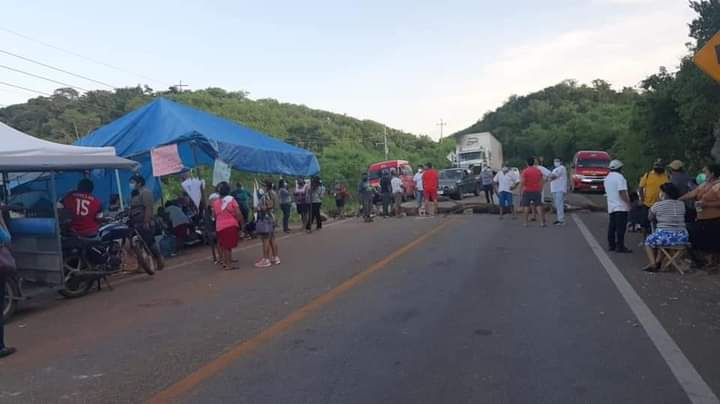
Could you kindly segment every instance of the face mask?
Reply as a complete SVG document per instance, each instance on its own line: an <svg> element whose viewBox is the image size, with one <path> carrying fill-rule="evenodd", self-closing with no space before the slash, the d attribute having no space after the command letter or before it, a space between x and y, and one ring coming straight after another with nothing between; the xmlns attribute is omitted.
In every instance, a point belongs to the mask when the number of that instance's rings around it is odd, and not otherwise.
<svg viewBox="0 0 720 404"><path fill-rule="evenodd" d="M664 169L660 168L656 168L654 169L655 173L660 174L664 173Z"/></svg>
<svg viewBox="0 0 720 404"><path fill-rule="evenodd" d="M561 162L554 162L554 165L556 168L561 166Z"/></svg>

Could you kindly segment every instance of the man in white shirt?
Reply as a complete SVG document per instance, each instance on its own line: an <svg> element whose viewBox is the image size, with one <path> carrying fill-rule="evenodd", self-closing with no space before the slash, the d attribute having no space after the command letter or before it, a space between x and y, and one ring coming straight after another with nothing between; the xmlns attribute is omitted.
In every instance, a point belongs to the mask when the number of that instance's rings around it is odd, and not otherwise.
<svg viewBox="0 0 720 404"><path fill-rule="evenodd" d="M395 170L392 171L391 187L394 203L394 213L395 217L400 217L401 211L402 197L404 192L403 185L402 181Z"/></svg>
<svg viewBox="0 0 720 404"><path fill-rule="evenodd" d="M556 158L554 161L554 168L549 177L550 181L550 190L553 197L553 201L556 212L556 218L555 225L565 225L565 214L564 210L565 196L567 191L568 185L567 170L560 159Z"/></svg>
<svg viewBox="0 0 720 404"><path fill-rule="evenodd" d="M609 165L610 172L604 181L604 186L606 194L609 217L608 240L608 250L620 253L629 253L632 251L627 249L624 242L630 204L627 182L625 178L622 174L623 163L618 160L612 160Z"/></svg>
<svg viewBox="0 0 720 404"><path fill-rule="evenodd" d="M514 220L516 217L516 213L514 207L512 190L517 186L519 179L510 171L508 167L502 167L502 170L495 175L494 182L496 184L498 197L499 201L500 219L503 219L505 209L508 207Z"/></svg>
<svg viewBox="0 0 720 404"><path fill-rule="evenodd" d="M422 164L418 169L417 173L414 175L413 179L415 184L416 190L415 194L418 210L418 215L421 215L425 212L422 212L424 187L423 186L423 178L422 174L423 170Z"/></svg>

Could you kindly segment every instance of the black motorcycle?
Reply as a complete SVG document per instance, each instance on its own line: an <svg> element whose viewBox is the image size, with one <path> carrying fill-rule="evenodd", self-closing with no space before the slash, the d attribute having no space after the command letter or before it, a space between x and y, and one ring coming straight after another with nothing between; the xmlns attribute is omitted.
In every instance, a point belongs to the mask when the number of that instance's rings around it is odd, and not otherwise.
<svg viewBox="0 0 720 404"><path fill-rule="evenodd" d="M136 256L139 266L149 275L155 275L155 262L149 246L145 243L138 230L130 224L126 215L122 215L99 228L97 236L92 238L87 238L69 235L63 238L64 288L59 291L62 296L70 298L86 295L96 282L100 288L100 282L107 279L110 275L120 272L125 268L127 250L129 250Z"/></svg>

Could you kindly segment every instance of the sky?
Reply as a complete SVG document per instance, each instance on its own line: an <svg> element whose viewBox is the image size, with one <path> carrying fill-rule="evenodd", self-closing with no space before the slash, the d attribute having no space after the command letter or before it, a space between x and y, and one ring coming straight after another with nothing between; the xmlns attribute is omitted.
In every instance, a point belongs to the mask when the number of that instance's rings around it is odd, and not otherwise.
<svg viewBox="0 0 720 404"><path fill-rule="evenodd" d="M271 98L381 122L398 129L439 139L442 119L444 135L466 128L513 95L523 95L571 78L585 84L600 77L618 88L636 85L663 65L673 70L687 51L685 44L689 41L687 24L695 17L684 0L450 0L282 1L206 0L202 2L153 0L120 2L25 0L3 0L3 18L0 24L0 106L20 103L39 94L1 84L7 83L46 93L63 86L9 69L20 70L88 90L144 84L159 90L181 82L193 90L211 87L248 91L251 98ZM6 52L50 65L93 81L47 68L10 55Z"/></svg>

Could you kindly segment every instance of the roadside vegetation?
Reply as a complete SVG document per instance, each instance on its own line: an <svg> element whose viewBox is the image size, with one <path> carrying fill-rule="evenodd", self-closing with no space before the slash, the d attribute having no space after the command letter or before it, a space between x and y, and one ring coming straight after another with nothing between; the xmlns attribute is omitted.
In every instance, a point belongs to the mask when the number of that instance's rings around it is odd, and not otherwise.
<svg viewBox="0 0 720 404"><path fill-rule="evenodd" d="M696 170L709 160L720 157L720 86L692 64L691 55L720 30L720 3L714 0L693 0L688 3L698 16L689 24L690 41L687 54L675 68L660 67L658 72L640 81L637 88L614 89L605 81L598 79L589 84L582 84L570 79L526 96L511 96L504 105L486 114L476 123L461 132L492 131L503 144L505 157L510 165L521 166L526 156L540 155L550 159L556 156L569 160L578 149L607 149L615 158L624 159L630 179L638 178L656 158L685 160L691 170ZM172 99L257 129L292 144L314 151L320 160L323 180L329 188L337 182L345 182L353 191L361 173L370 163L384 160L383 133L387 129L390 158L409 160L414 166L429 161L438 167L448 166L447 154L455 149L452 137L437 142L426 136L418 136L387 127L380 123L270 99L250 99L248 93L217 88L180 92L173 88L163 92L140 86L112 91L93 91L81 94L72 89L58 89L51 97L37 97L25 103L0 109L0 120L18 129L48 140L68 143L160 96ZM250 181L251 176L235 173L233 177Z"/></svg>

